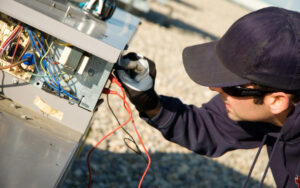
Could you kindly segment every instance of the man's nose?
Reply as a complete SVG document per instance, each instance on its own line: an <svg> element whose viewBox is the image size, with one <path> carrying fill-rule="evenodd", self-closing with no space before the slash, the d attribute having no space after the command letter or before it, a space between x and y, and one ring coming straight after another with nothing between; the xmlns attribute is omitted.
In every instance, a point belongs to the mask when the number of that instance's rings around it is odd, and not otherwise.
<svg viewBox="0 0 300 188"><path fill-rule="evenodd" d="M222 88L218 87L209 87L210 90L215 91L221 93L223 92Z"/></svg>

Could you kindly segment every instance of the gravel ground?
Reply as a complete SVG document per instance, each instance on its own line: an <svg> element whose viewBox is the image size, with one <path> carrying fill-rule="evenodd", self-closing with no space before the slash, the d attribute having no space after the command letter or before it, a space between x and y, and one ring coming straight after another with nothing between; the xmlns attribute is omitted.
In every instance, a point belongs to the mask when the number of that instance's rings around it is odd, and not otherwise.
<svg viewBox="0 0 300 188"><path fill-rule="evenodd" d="M226 0L175 0L169 2L167 7L155 2L150 3L152 10L149 16L141 18L143 22L130 46L129 51L140 52L157 63L156 91L160 94L179 97L183 102L200 106L216 94L192 82L185 73L182 63L181 52L186 46L210 41L220 37L236 19L248 13L249 11ZM189 187L214 187L231 188L240 187L248 172L257 150L241 150L230 152L221 157L213 159L198 155L170 142L166 141L157 130L149 126L139 118L137 112L133 109L135 122L152 159L151 167L143 182L143 187ZM124 131L120 130L103 142L93 154L91 164L93 171L93 187L107 188L118 187L137 187L140 179L147 164L142 156L136 154L125 145L123 139L128 137ZM86 162L87 153L104 135L117 126L117 123L107 106L107 98L103 96L104 102L99 108L92 123L92 131L87 139L80 156L75 161L62 187L87 187L88 179L88 170ZM254 170L249 187L256 187L263 174L268 158L264 149ZM109 102L121 122L126 121L127 115L122 108L121 101L113 96L109 96ZM275 187L274 181L269 170L265 182L265 187ZM164 15L169 14L170 6L173 10L172 17L168 22L170 27L165 27L158 23L166 22ZM137 140L133 127L128 124L125 129ZM132 147L132 143L126 142Z"/></svg>

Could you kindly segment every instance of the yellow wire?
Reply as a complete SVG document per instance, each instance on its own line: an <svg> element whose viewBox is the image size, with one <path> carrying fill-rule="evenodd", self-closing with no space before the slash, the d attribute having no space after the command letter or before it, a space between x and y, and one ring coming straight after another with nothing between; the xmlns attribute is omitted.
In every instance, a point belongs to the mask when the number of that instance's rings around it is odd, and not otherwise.
<svg viewBox="0 0 300 188"><path fill-rule="evenodd" d="M62 46L66 46L69 47L73 45L66 43L61 43L56 39L55 41L58 45Z"/></svg>
<svg viewBox="0 0 300 188"><path fill-rule="evenodd" d="M41 59L40 62L40 64L44 72L50 77L51 77L51 75L44 67L42 62L45 57L47 56L51 49L53 45L53 40L49 47L47 51Z"/></svg>
<svg viewBox="0 0 300 188"><path fill-rule="evenodd" d="M49 47L47 51L41 59L40 62L40 64L43 70L48 76L49 77L51 77L51 75L44 67L42 62L44 58L48 55L54 43L53 40ZM64 74L59 74L60 78L62 78L66 83L73 78L72 75L71 76L70 74L68 79L63 78L62 75L67 73L62 73Z"/></svg>

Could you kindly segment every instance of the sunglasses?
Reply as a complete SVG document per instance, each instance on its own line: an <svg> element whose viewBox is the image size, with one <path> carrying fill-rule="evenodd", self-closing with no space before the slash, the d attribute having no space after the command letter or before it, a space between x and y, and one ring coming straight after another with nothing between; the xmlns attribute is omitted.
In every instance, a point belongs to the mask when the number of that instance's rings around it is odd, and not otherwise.
<svg viewBox="0 0 300 188"><path fill-rule="evenodd" d="M264 96L268 93L270 93L282 91L283 90L268 90L260 89L246 88L242 86L232 86L230 87L222 87L222 90L227 94L231 96L238 97L242 97L259 96ZM290 93L292 92L287 92Z"/></svg>

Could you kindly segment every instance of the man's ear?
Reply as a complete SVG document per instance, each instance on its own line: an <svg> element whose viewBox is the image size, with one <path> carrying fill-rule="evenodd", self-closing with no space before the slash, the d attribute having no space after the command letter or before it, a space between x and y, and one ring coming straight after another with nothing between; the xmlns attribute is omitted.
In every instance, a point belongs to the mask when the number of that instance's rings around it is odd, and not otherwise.
<svg viewBox="0 0 300 188"><path fill-rule="evenodd" d="M290 95L283 92L275 92L270 94L269 94L265 96L264 101L264 102L267 106L271 113L275 114L279 114L282 112L283 112L289 108L290 104Z"/></svg>

